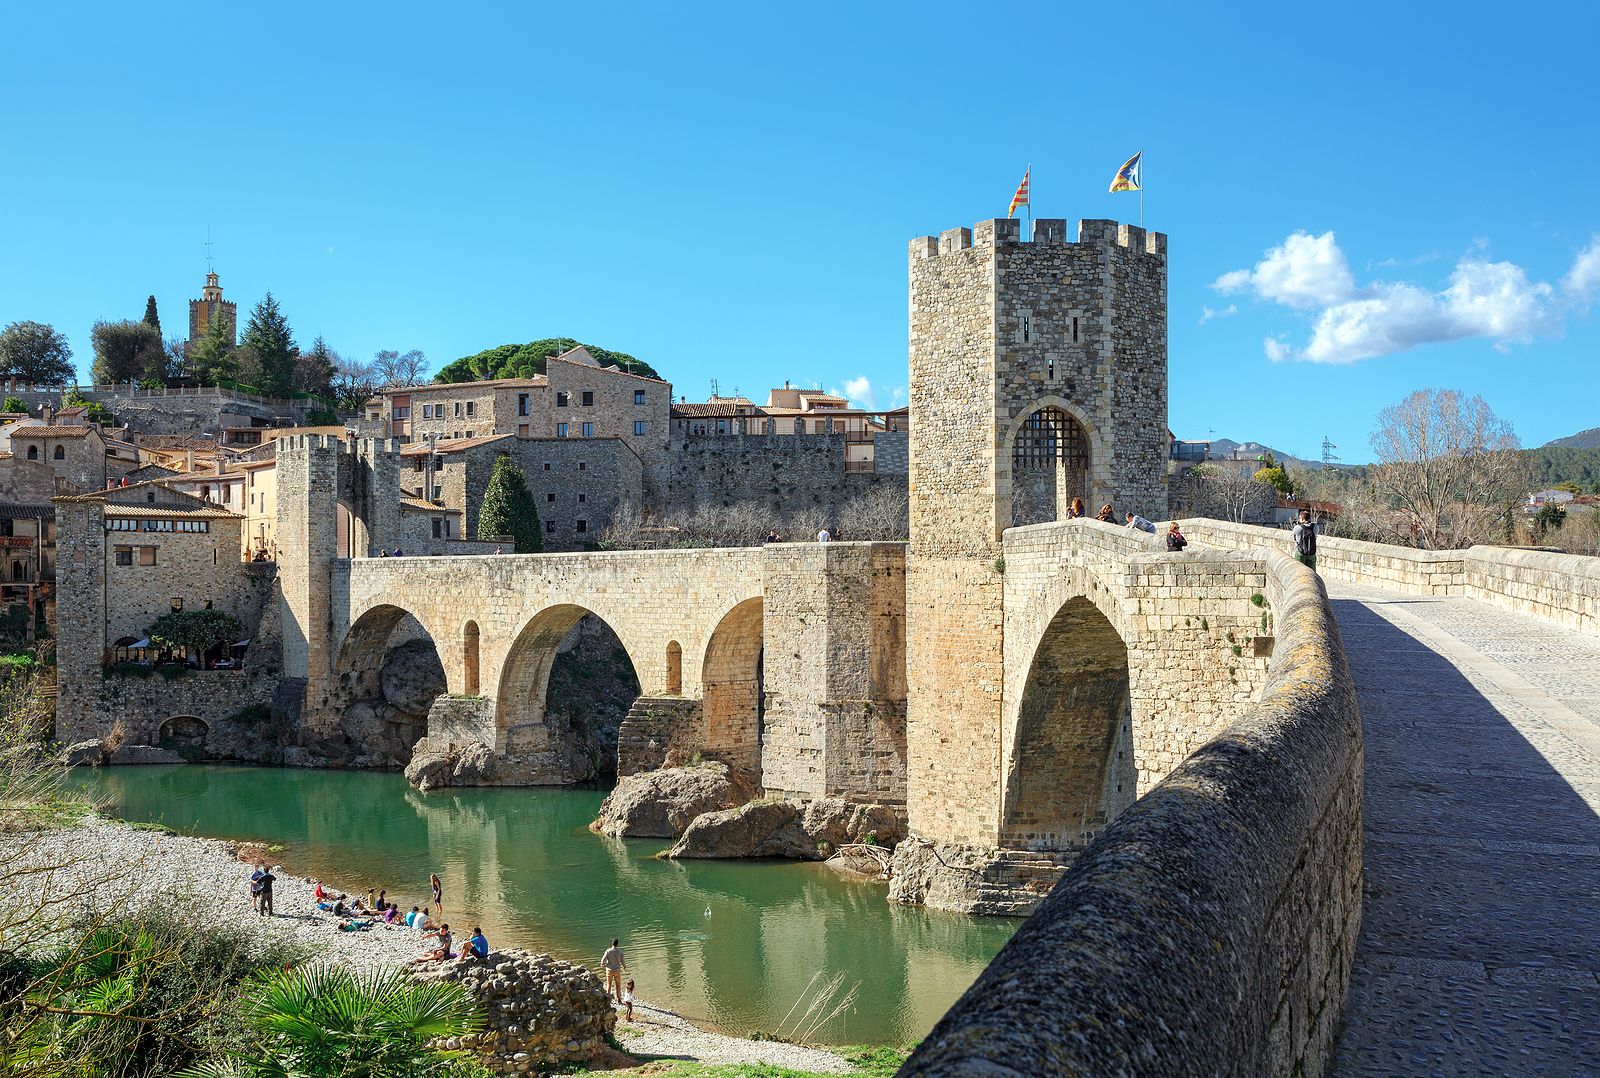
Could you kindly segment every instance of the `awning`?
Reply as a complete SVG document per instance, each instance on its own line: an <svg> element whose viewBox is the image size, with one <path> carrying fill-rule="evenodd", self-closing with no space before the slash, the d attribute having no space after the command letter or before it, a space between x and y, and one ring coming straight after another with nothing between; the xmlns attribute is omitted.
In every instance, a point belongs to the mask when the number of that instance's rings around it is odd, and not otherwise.
<svg viewBox="0 0 1600 1078"><path fill-rule="evenodd" d="M251 643L251 639L245 639L230 646L235 648L246 647Z"/></svg>
<svg viewBox="0 0 1600 1078"><path fill-rule="evenodd" d="M150 647L150 642L148 638L138 640L126 645L121 645L129 648L136 649L146 648Z"/></svg>

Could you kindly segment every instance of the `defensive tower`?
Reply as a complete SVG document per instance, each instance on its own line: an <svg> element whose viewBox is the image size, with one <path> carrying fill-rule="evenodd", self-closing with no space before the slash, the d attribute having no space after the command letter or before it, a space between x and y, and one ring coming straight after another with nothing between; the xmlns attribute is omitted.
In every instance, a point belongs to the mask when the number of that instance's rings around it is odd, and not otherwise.
<svg viewBox="0 0 1600 1078"><path fill-rule="evenodd" d="M189 301L189 346L193 347L204 337L213 321L220 318L230 344L236 344L237 307L235 303L223 299L218 274L213 271L208 271L201 298Z"/></svg>
<svg viewBox="0 0 1600 1078"><path fill-rule="evenodd" d="M1063 219L1036 219L1031 242L1022 241L1018 220L996 219L913 240L909 256L910 544L907 569L909 818L913 831L939 841L997 846L999 839L999 752L1003 680L1001 535L1007 527L1063 518L1073 497L1082 497L1091 514L1106 502L1157 520L1167 516L1166 235L1104 220L1081 220L1074 243Z"/></svg>

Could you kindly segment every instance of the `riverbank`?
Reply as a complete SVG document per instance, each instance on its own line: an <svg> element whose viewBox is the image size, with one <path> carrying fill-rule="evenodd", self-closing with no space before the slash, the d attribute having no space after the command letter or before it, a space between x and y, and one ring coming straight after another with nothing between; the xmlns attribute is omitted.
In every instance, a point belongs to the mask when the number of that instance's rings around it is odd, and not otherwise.
<svg viewBox="0 0 1600 1078"><path fill-rule="evenodd" d="M89 899L97 911L186 906L205 916L244 925L264 937L292 943L314 957L362 971L398 966L424 950L422 933L400 926L376 926L364 932L340 932L338 918L317 908L311 879L278 869L274 894L275 916L263 918L252 911L248 891L249 866L239 858L242 844L251 852L265 848L222 840L184 836L164 830L138 827L90 815L78 823L46 833L29 851L32 856L64 866L47 879L52 897L76 894L89 885ZM747 1039L696 1026L666 1009L635 1005L635 1022L618 1021L617 1038L634 1060L618 1055L604 1064L616 1069L644 1064L655 1056L707 1064L756 1064L805 1072L844 1074L856 1069L838 1053L781 1042ZM447 902L444 915L462 939L472 926L472 910L452 908ZM392 893L388 897L403 909L423 904L427 895ZM346 890L325 878L325 889ZM107 873L113 866L124 866L125 871Z"/></svg>

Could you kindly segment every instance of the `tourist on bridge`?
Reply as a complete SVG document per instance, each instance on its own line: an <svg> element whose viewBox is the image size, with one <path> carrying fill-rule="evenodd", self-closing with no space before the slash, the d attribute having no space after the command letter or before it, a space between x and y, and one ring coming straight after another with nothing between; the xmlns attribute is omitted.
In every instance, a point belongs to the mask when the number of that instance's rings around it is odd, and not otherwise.
<svg viewBox="0 0 1600 1078"><path fill-rule="evenodd" d="M1086 507L1081 497L1074 497L1071 502L1068 511L1068 519L1074 519L1083 518L1086 514Z"/></svg>
<svg viewBox="0 0 1600 1078"><path fill-rule="evenodd" d="M827 543L832 541L832 535L825 525L817 534L817 541L820 543Z"/></svg>
<svg viewBox="0 0 1600 1078"><path fill-rule="evenodd" d="M1111 503L1106 503L1100 509L1096 519L1103 522L1116 524L1116 515Z"/></svg>
<svg viewBox="0 0 1600 1078"><path fill-rule="evenodd" d="M1316 565L1317 537L1316 526L1312 521L1310 511L1303 508L1299 514L1299 521L1293 526L1292 533L1296 560L1315 571Z"/></svg>
<svg viewBox="0 0 1600 1078"><path fill-rule="evenodd" d="M1127 515L1126 523L1128 528L1140 530L1152 534L1156 533L1156 528L1153 522L1136 513L1130 511Z"/></svg>
<svg viewBox="0 0 1600 1078"><path fill-rule="evenodd" d="M1168 552L1180 552L1187 546L1188 542L1181 532L1178 521L1172 521L1166 537L1166 544Z"/></svg>
<svg viewBox="0 0 1600 1078"><path fill-rule="evenodd" d="M627 969L625 960L618 939L613 939L610 946L602 956L601 963L605 971L607 995L613 995L618 1003L623 1003L622 972Z"/></svg>

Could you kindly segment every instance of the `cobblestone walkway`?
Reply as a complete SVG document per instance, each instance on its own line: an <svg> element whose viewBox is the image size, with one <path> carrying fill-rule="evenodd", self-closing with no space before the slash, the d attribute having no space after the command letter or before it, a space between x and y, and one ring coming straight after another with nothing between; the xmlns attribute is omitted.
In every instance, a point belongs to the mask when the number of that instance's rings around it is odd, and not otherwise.
<svg viewBox="0 0 1600 1078"><path fill-rule="evenodd" d="M1335 584L1330 589L1360 699L1365 739L1365 896L1362 928L1335 1075L1600 1075L1600 638L1467 600L1412 597Z"/></svg>

